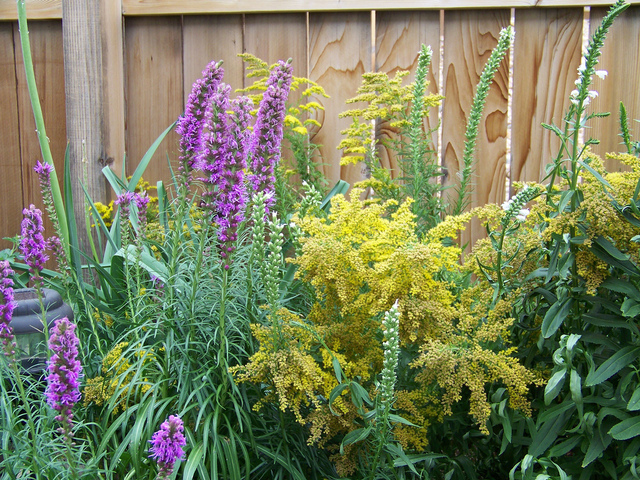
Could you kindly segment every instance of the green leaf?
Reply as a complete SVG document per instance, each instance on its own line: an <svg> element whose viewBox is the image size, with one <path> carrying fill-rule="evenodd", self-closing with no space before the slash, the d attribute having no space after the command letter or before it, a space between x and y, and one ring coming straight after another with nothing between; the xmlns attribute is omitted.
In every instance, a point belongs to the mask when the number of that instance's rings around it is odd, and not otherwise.
<svg viewBox="0 0 640 480"><path fill-rule="evenodd" d="M395 414L389 414L388 418L390 422L403 424L406 425L414 427L418 427L418 425L416 425L400 416Z"/></svg>
<svg viewBox="0 0 640 480"><path fill-rule="evenodd" d="M631 298L634 298L640 300L640 292L634 285L627 281L622 280L617 278L610 278L603 282L600 286L616 292L621 293Z"/></svg>
<svg viewBox="0 0 640 480"><path fill-rule="evenodd" d="M548 405L558 396L563 387L567 371L566 368L556 372L550 379L545 388L544 397L545 404Z"/></svg>
<svg viewBox="0 0 640 480"><path fill-rule="evenodd" d="M635 411L640 410L640 387L638 387L634 392L631 397L627 405L627 409L630 411Z"/></svg>
<svg viewBox="0 0 640 480"><path fill-rule="evenodd" d="M592 174L602 185L606 187L611 188L611 186L606 179L605 179L594 169L589 164L582 161L577 162Z"/></svg>
<svg viewBox="0 0 640 480"><path fill-rule="evenodd" d="M532 442L529 448L528 454L535 458L541 456L556 440L560 431L565 427L565 414L563 413L555 419L546 422L542 424L533 437Z"/></svg>
<svg viewBox="0 0 640 480"><path fill-rule="evenodd" d="M640 315L640 302L634 299L628 298L627 297L621 306L621 311L624 316L629 318L633 318Z"/></svg>
<svg viewBox="0 0 640 480"><path fill-rule="evenodd" d="M593 241L590 250L596 257L614 267L621 269L626 273L633 276L640 276L640 270L621 252L608 240L601 236L597 236Z"/></svg>
<svg viewBox="0 0 640 480"><path fill-rule="evenodd" d="M549 457L561 457L565 455L578 445L582 441L582 437L579 435L575 435L562 442L558 444L553 446L549 451Z"/></svg>
<svg viewBox="0 0 640 480"><path fill-rule="evenodd" d="M606 448L605 442L603 440L599 429L596 429L590 437L590 441L589 446L585 455L583 459L582 466L583 468L587 466L599 457Z"/></svg>
<svg viewBox="0 0 640 480"><path fill-rule="evenodd" d="M578 372L572 368L570 376L570 389L573 401L581 408L583 400L581 386L582 381L580 376ZM581 413L581 410L578 411Z"/></svg>
<svg viewBox="0 0 640 480"><path fill-rule="evenodd" d="M338 398L345 389L349 387L349 383L342 383L333 388L330 394L329 401L329 407L332 413L336 414L335 413L332 408L332 405L334 401Z"/></svg>
<svg viewBox="0 0 640 480"><path fill-rule="evenodd" d="M182 476L183 480L191 480L196 471L204 453L204 446L202 442L199 442L191 451L185 464L184 470Z"/></svg>
<svg viewBox="0 0 640 480"><path fill-rule="evenodd" d="M175 122L166 128L154 142L147 151L144 155L141 160L128 183L128 190L133 192L148 165L160 144L164 139L169 132L175 127L176 123Z"/></svg>
<svg viewBox="0 0 640 480"><path fill-rule="evenodd" d="M572 197L575 192L574 190L565 190L561 195L559 204L558 208L558 212L564 212L565 209Z"/></svg>
<svg viewBox="0 0 640 480"><path fill-rule="evenodd" d="M541 326L541 332L544 338L549 338L556 332L563 323L568 315L570 309L573 304L573 299L569 298L561 302L559 301L553 304L546 313Z"/></svg>
<svg viewBox="0 0 640 480"><path fill-rule="evenodd" d="M358 407L362 406L363 402L369 405L373 404L372 403L368 393L361 385L353 381L349 384L351 393L353 404Z"/></svg>
<svg viewBox="0 0 640 480"><path fill-rule="evenodd" d="M331 201L332 197L338 194L346 194L350 188L350 184L343 180L339 180L332 189L325 197L321 203L320 208L326 212L326 213L330 213Z"/></svg>
<svg viewBox="0 0 640 480"><path fill-rule="evenodd" d="M635 416L622 421L613 427L612 427L608 433L616 440L627 440L640 435L640 416Z"/></svg>
<svg viewBox="0 0 640 480"><path fill-rule="evenodd" d="M343 450L343 446L347 446L358 442L368 437L371 432L371 427L367 427L365 428L359 428L350 432L346 434L341 444L341 454Z"/></svg>
<svg viewBox="0 0 640 480"><path fill-rule="evenodd" d="M403 462L417 475L418 473L415 468L413 464L407 456L403 450L401 446L393 443L386 443L385 448L389 453L398 458Z"/></svg>
<svg viewBox="0 0 640 480"><path fill-rule="evenodd" d="M595 371L591 371L587 376L585 383L586 387L597 385L605 381L635 360L640 354L640 347L628 346L618 351L611 357L602 363Z"/></svg>
<svg viewBox="0 0 640 480"><path fill-rule="evenodd" d="M337 380L341 383L342 381L342 372L341 367L339 361L337 357L333 356L332 359L332 363L335 375Z"/></svg>

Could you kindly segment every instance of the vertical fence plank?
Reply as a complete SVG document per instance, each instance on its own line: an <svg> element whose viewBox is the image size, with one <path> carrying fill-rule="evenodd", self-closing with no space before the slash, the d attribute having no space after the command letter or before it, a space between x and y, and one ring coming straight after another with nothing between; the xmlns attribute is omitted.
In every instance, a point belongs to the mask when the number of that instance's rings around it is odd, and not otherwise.
<svg viewBox="0 0 640 480"><path fill-rule="evenodd" d="M339 163L341 154L336 148L342 138L340 131L348 127L350 119L338 119L339 113L353 107L345 104L347 99L355 96L356 91L361 82L361 75L371 69L371 14L367 13L311 13L309 29L309 61L310 78L323 86L331 98L319 100L326 110L319 113L318 119L323 126L311 140L320 145L324 171L331 185L341 178L352 184L363 179L362 165L350 165L341 167Z"/></svg>
<svg viewBox="0 0 640 480"><path fill-rule="evenodd" d="M242 15L210 15L208 16L185 16L183 21L184 55L184 102L188 99L193 83L200 77L203 70L211 61L222 60L225 72L224 81L231 86L234 90L243 86L243 62L236 56L243 51L243 20Z"/></svg>
<svg viewBox="0 0 640 480"><path fill-rule="evenodd" d="M640 123L633 121L640 118L640 89L637 84L640 74L640 6L631 6L616 19L606 39L597 69L608 70L608 76L603 80L595 76L591 88L599 93L592 106L593 112L610 112L611 116L607 118L593 119L590 124L591 128L586 135L600 140L601 144L592 146L593 150L604 158L605 153L625 151L625 147L620 144L621 140L619 126L619 102L623 102L627 110L630 128L634 141L640 141ZM599 25L606 12L605 8L591 8L591 34ZM618 161L608 159L605 163L610 172L621 169Z"/></svg>
<svg viewBox="0 0 640 480"><path fill-rule="evenodd" d="M64 69L62 33L61 21L30 22L29 28L33 63L44 120L57 175L61 183L63 178L64 156L66 145ZM39 208L43 208L38 178L33 169L38 160L42 161L39 143L35 131L35 123L29 97L17 24L14 26L14 36L16 43L16 74L18 81L18 103L23 191L22 203L25 207L33 203ZM44 226L48 235L53 234L52 225L47 218ZM10 214L21 216L21 212L17 211ZM11 236L18 232L11 232Z"/></svg>
<svg viewBox="0 0 640 480"><path fill-rule="evenodd" d="M540 181L545 177L544 168L559 153L560 141L555 134L541 127L541 123L554 124L561 127L564 114L569 104L569 94L575 87L574 82L577 77L577 68L580 62L583 18L583 8L570 9L532 9L516 10L515 23L516 36L514 50L514 70L511 181Z"/></svg>
<svg viewBox="0 0 640 480"><path fill-rule="evenodd" d="M444 23L444 67L445 97L443 109L443 164L447 171L445 186L454 186L458 184L458 174L462 166L466 125L476 87L485 64L497 43L501 29L510 24L510 10L465 11L446 11ZM506 181L506 146L509 67L507 54L496 74L488 95L482 118L480 122L475 155L475 172L470 191L471 207L489 203L499 203L504 201ZM485 233L478 222L473 222L463 237L463 242L474 241ZM452 204L455 200L454 188L447 191Z"/></svg>
<svg viewBox="0 0 640 480"><path fill-rule="evenodd" d="M20 213L22 209L22 181L21 162L18 102L16 90L16 69L12 23L1 23L0 28L0 109L3 119L3 127L0 131L0 150L2 154L0 158L0 190L4 198L0 204L0 249L10 248L10 243L2 238L13 236L20 232Z"/></svg>
<svg viewBox="0 0 640 480"><path fill-rule="evenodd" d="M181 19L177 17L160 17L158 18L129 18L126 22L125 46L127 85L126 100L126 116L127 174L131 175L146 151L162 132L183 112L182 47ZM171 178L166 156L176 158L177 144L177 135L173 132L167 136L144 173L143 177L153 185L158 180L169 182Z"/></svg>
<svg viewBox="0 0 640 480"><path fill-rule="evenodd" d="M429 87L429 93L439 93L438 78L440 54L440 11L404 12L376 12L376 71L384 72L392 76L397 70L407 70L412 73L405 79L405 83L414 81L419 52L422 44L431 46L433 53L428 75ZM393 152L381 145L379 151L381 164L392 171L392 176L396 178L399 174L397 159L393 157ZM433 130L431 138L436 153L437 151L439 111L432 108L425 122L426 131ZM394 136L395 129L391 128L387 123L382 123L377 132L382 143Z"/></svg>

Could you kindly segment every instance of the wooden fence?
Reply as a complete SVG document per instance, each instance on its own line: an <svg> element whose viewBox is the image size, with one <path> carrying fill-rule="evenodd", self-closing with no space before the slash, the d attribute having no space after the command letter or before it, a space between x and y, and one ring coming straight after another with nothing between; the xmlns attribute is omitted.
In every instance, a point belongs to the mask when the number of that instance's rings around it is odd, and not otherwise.
<svg viewBox="0 0 640 480"><path fill-rule="evenodd" d="M215 58L224 60L226 82L236 88L248 85L238 53L249 52L271 63L279 59L293 58L294 74L318 81L332 98L319 100L325 107L319 118L323 125L312 138L320 144L324 171L333 182L340 178L353 182L363 178L360 166L340 167L339 133L349 122L337 119L346 99L354 95L364 72L377 70L391 73L400 68L414 71L421 42L434 47L430 89L445 96L440 119L434 111L429 121L433 127L442 121L441 160L448 172L448 182L455 180L463 147L466 120L478 78L502 28L513 22L516 36L512 59L505 59L496 76L488 98L478 143L473 203L503 202L509 181L538 180L559 144L540 123L560 122L576 77L581 53L585 12L590 16L591 29L598 25L609 3L547 0L496 1L438 0L235 0L101 0L102 76L102 156L88 159L87 169L96 170L112 160L118 172L125 152L129 174L156 137L182 113L190 88L206 64ZM20 210L31 203L40 204L38 183L32 167L40 157L26 87L13 0L0 0L0 109L3 127L0 135L1 169L0 236L12 236L19 232ZM610 72L605 80L596 79L594 88L600 92L592 108L613 113L612 118L595 120L587 134L603 140L595 149L599 153L620 150L617 126L618 101L624 101L632 118L640 118L640 1L633 5L616 21L605 46L599 67ZM59 172L67 140L65 110L72 98L66 97L61 0L34 0L27 3L33 55L48 134ZM174 133L162 144L144 177L151 182L170 178L166 158L175 158L177 139ZM640 139L640 123L631 125L636 139ZM512 122L508 122L508 109L512 111ZM67 71L67 76L84 74Z"/></svg>

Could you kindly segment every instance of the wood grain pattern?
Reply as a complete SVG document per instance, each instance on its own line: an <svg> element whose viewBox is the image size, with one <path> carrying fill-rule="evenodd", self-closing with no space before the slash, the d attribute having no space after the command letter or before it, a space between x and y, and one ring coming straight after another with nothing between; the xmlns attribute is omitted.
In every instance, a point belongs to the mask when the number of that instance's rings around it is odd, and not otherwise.
<svg viewBox="0 0 640 480"><path fill-rule="evenodd" d="M65 0L63 7L63 38L66 108L66 126L69 149L71 184L74 200L75 221L78 226L79 249L87 254L91 253L91 242L84 228L86 213L83 186L93 201L107 202L107 183L101 169L104 165L103 130L102 52L100 6L97 0Z"/></svg>
<svg viewBox="0 0 640 480"><path fill-rule="evenodd" d="M35 20L50 19L62 19L62 0L26 0L25 4L26 8L27 18ZM0 20L17 20L17 9L15 0L0 0Z"/></svg>
<svg viewBox="0 0 640 480"><path fill-rule="evenodd" d="M422 44L431 46L433 53L428 76L429 85L428 92L438 94L438 84L440 37L440 12L423 12L376 12L376 71L388 73L391 78L399 70L407 70L412 73L405 79L405 84L414 81L419 52ZM393 177L398 176L399 172L397 161L392 151L381 145L379 151L381 164L386 168L390 169ZM431 137L435 151L437 152L438 137L437 132L439 118L438 109L431 109L425 123L425 130L435 130ZM395 130L385 124L380 124L378 131L379 139L383 142L390 138L395 137Z"/></svg>
<svg viewBox="0 0 640 480"><path fill-rule="evenodd" d="M445 179L445 187L458 185L458 173L462 167L461 163L464 146L466 126L477 84L485 64L498 41L500 29L509 25L510 10L474 11L462 11L446 12L444 23L444 80L445 84L443 114L443 164L448 173ZM506 55L495 76L489 92L480 125L475 154L475 171L470 190L471 207L492 203L500 203L504 201L506 181L506 150L508 87L508 59ZM465 234L462 241L478 239L483 234L483 229L475 221ZM453 205L455 198L454 187L447 191ZM449 42L445 39L457 39Z"/></svg>
<svg viewBox="0 0 640 480"><path fill-rule="evenodd" d="M577 68L580 62L583 16L583 9L516 10L515 24L516 34L514 49L514 70L511 181L540 181L545 177L544 168L558 153L561 143L555 134L541 127L541 123L554 124L562 127L562 120L569 103L569 94L575 87L574 82L577 77Z"/></svg>
<svg viewBox="0 0 640 480"><path fill-rule="evenodd" d="M13 28L12 23L1 23L0 28L0 109L2 113L3 127L0 131L0 149L3 153L0 157L0 189L3 193L0 205L0 249L10 248L12 244L2 238L11 237L19 233L21 217L20 213L23 207L22 200L23 196L22 187L19 117L18 106Z"/></svg>
<svg viewBox="0 0 640 480"><path fill-rule="evenodd" d="M243 51L243 20L242 15L211 15L187 17L183 18L184 64L184 100L186 104L193 84L200 77L203 70L211 61L223 60L223 65L225 72L224 81L234 89L243 87L244 72L242 60L236 56Z"/></svg>
<svg viewBox="0 0 640 480"><path fill-rule="evenodd" d="M180 18L174 17L165 18L136 18L128 19L125 24L126 84L126 116L127 174L131 175L148 148L167 127L176 120L183 111L182 39ZM178 135L172 132L165 139L156 152L143 177L153 185L160 179L169 185L171 178L166 158L176 159Z"/></svg>
<svg viewBox="0 0 640 480"><path fill-rule="evenodd" d="M61 21L46 21L42 22L32 22L30 26L30 39L35 76L45 124L57 175L62 186L64 162L64 153L66 148L65 105L62 28ZM17 24L14 25L14 37L16 41L16 67L20 138L23 191L22 204L26 207L34 203L39 209L43 208L38 178L33 169L37 161L42 159L39 143L35 131L35 123L31 107L26 80L21 48L18 40L19 34ZM52 224L45 218L45 231L47 236L54 234ZM21 211L12 212L21 219ZM19 232L10 232L11 237Z"/></svg>
<svg viewBox="0 0 640 480"><path fill-rule="evenodd" d="M619 136L619 101L623 102L628 113L630 130L635 141L640 141L640 124L633 119L640 119L640 90L638 86L640 75L640 7L629 7L621 16L616 19L607 36L597 69L608 70L608 76L603 80L595 76L591 88L600 93L593 103L592 112L611 112L611 117L590 120L591 129L586 133L601 141L600 145L595 145L591 148L604 158L605 153L626 151ZM606 13L606 9L591 9L591 32L597 27ZM622 169L617 161L608 160L604 163L611 172Z"/></svg>
<svg viewBox="0 0 640 480"><path fill-rule="evenodd" d="M124 94L125 90L124 53L124 42L121 9L121 0L111 0L106 2L100 2L102 26L102 67L103 89L103 116L104 152L106 163L111 163L112 168L117 172L121 172L125 153L125 109ZM107 189L111 195L112 189Z"/></svg>
<svg viewBox="0 0 640 480"><path fill-rule="evenodd" d="M323 126L311 140L320 145L324 172L331 186L340 178L352 184L363 179L365 174L361 165L339 166L341 152L336 149L342 137L339 131L349 127L349 119L339 119L338 114L347 109L346 100L354 96L360 83L363 72L371 70L371 18L369 13L310 13L309 37L310 79L320 83L331 98L318 100L325 108L324 112L320 111L317 118Z"/></svg>
<svg viewBox="0 0 640 480"><path fill-rule="evenodd" d="M462 9L527 7L532 8L560 7L594 5L611 5L611 0L593 0L589 1L571 0L512 0L508 1L494 0L431 0L427 3L423 0L265 0L258 2L251 0L123 0L123 9L126 15L206 14L221 13L314 12L379 10L385 10ZM630 0L632 4L640 3L640 0Z"/></svg>

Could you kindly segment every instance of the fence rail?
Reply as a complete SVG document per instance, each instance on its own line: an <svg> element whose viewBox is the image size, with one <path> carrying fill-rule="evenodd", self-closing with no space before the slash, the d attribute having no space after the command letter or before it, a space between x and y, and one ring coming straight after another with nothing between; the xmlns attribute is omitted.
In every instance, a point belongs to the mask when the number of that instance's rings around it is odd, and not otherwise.
<svg viewBox="0 0 640 480"><path fill-rule="evenodd" d="M321 144L323 168L331 180L357 181L363 175L359 167L340 167L337 147L348 121L337 118L360 84L362 72L376 70L392 73L398 69L415 70L420 43L430 44L440 54L433 57L430 89L445 96L440 118L434 111L429 120L431 127L442 123L441 161L448 171L448 182L455 181L463 146L466 120L480 72L497 40L501 28L513 23L516 33L513 58L503 61L488 97L478 142L476 178L472 203L503 202L508 182L539 179L559 142L540 123L560 122L576 77L582 45L585 9L588 5L592 29L604 15L606 2L536 1L395 0L391 12L389 0L290 0L286 1L126 0L102 2L103 154L100 159L89 159L88 168L95 169L112 160L119 170L125 150L129 173L158 135L181 114L191 86L209 60L224 59L226 82L237 88L248 85L238 53L249 52L269 62L292 57L295 74L318 81L332 98L320 100L325 109L318 118L324 126L314 134L314 142ZM0 93L3 122L0 187L5 194L0 207L0 236L12 236L18 233L21 207L39 201L38 186L31 167L40 156L25 85L13 0L0 0ZM613 112L612 118L595 120L589 134L603 141L594 149L599 153L620 149L615 115L622 100L633 117L640 118L640 92L636 84L640 74L640 0L616 20L605 46L599 67L610 72L606 80L594 83L600 94L592 106L595 110ZM72 99L65 97L64 40L61 27L62 1L33 0L27 2L34 62L49 136L56 161L62 163L66 144L65 107ZM166 157L175 158L177 137L172 136L164 142L144 177L152 182L170 177ZM639 123L632 124L634 135L640 139ZM383 161L393 168L393 160L385 157ZM509 107L513 120L508 122Z"/></svg>

